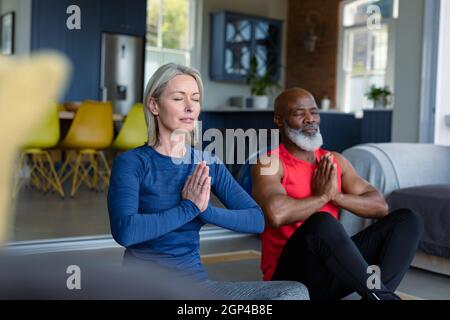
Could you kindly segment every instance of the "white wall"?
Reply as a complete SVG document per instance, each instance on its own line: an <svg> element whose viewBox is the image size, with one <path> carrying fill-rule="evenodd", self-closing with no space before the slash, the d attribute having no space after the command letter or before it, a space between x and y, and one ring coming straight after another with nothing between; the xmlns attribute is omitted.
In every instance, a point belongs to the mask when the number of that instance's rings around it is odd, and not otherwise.
<svg viewBox="0 0 450 320"><path fill-rule="evenodd" d="M399 0L399 16L396 29L395 73L393 122L392 127L392 142L418 142L419 137L420 103L422 56L423 30L424 0Z"/></svg>
<svg viewBox="0 0 450 320"><path fill-rule="evenodd" d="M205 89L205 97L203 107L211 109L228 104L229 97L234 96L250 96L250 90L247 85L213 81L209 79L210 31L210 12L225 10L246 13L254 15L283 20L283 34L282 47L281 64L285 66L287 23L287 14L288 0L203 0L202 29L201 48L200 59L197 59L201 65L197 66L193 63L197 67L201 73ZM284 70L282 70L280 84L284 85Z"/></svg>
<svg viewBox="0 0 450 320"><path fill-rule="evenodd" d="M448 18L450 15L450 1L444 0L441 3L440 25L439 46L439 50L437 84L436 114L435 129L435 144L450 145L450 126L445 124L445 117L446 115L450 117L450 92L449 88L450 80L450 22Z"/></svg>
<svg viewBox="0 0 450 320"><path fill-rule="evenodd" d="M15 11L15 35L14 39L15 43L14 54L17 55L27 55L30 53L31 35L31 0L0 0L0 15L11 11Z"/></svg>

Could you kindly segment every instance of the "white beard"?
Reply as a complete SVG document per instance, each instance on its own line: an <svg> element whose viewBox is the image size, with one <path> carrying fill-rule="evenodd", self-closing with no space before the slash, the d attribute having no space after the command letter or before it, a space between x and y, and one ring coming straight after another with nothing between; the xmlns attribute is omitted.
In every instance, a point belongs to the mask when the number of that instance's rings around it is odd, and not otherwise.
<svg viewBox="0 0 450 320"><path fill-rule="evenodd" d="M285 124L285 133L290 140L300 148L306 151L314 151L318 149L323 145L323 141L321 133L319 128L317 128L317 132L313 135L308 135L304 133L300 130L291 128Z"/></svg>

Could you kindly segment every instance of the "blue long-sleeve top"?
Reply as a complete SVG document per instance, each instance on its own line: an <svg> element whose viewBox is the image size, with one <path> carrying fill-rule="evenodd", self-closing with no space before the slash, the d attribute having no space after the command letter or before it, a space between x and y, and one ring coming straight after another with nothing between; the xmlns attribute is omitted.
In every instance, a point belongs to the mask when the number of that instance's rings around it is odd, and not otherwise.
<svg viewBox="0 0 450 320"><path fill-rule="evenodd" d="M256 203L234 179L224 165L215 157L209 153L189 148L184 158L173 158L159 153L149 146L145 145L120 154L115 160L112 169L108 194L108 207L112 236L121 245L126 247L126 251L136 258L151 261L174 268L184 274L199 280L207 279L207 275L201 263L199 253L199 230L206 223L212 224L238 232L249 233L261 233L264 228L264 219L261 209ZM218 208L209 204L203 214L192 201L181 198L181 191L188 176L193 174L196 164L203 160L207 162L211 179L211 190L227 208Z"/></svg>

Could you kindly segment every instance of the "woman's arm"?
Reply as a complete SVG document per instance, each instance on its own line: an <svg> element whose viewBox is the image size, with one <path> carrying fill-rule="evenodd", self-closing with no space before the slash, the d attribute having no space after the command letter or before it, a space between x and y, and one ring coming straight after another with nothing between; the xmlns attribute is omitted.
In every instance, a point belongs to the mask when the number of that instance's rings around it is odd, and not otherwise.
<svg viewBox="0 0 450 320"><path fill-rule="evenodd" d="M214 174L212 187L214 193L228 209L220 208L209 205L206 211L200 214L199 217L203 222L213 224L228 229L239 232L254 233L261 233L264 229L264 218L261 209L256 203L236 181L230 173L222 163L215 163L210 166L214 169L210 171Z"/></svg>
<svg viewBox="0 0 450 320"><path fill-rule="evenodd" d="M199 208L191 200L185 199L180 202L180 204L170 209L158 212L146 212L146 214L138 213L139 199L139 188L141 179L144 173L144 167L141 161L136 156L125 154L121 154L114 162L112 169L108 194L108 208L110 220L111 230L113 237L120 245L127 247L136 244L151 240L172 231L194 219L200 212Z"/></svg>

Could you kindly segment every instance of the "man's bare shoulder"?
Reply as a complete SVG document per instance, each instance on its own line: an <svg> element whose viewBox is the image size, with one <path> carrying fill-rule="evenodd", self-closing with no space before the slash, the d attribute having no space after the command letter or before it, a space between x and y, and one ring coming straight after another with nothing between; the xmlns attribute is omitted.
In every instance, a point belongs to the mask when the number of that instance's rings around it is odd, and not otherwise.
<svg viewBox="0 0 450 320"><path fill-rule="evenodd" d="M349 166L349 162L343 155L338 152L334 151L330 151L332 155L333 155L340 166L343 169Z"/></svg>
<svg viewBox="0 0 450 320"><path fill-rule="evenodd" d="M336 151L329 151L335 158L340 159L344 158L344 156L338 152Z"/></svg>

